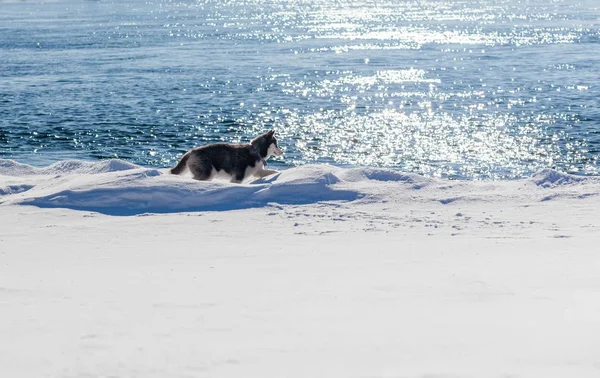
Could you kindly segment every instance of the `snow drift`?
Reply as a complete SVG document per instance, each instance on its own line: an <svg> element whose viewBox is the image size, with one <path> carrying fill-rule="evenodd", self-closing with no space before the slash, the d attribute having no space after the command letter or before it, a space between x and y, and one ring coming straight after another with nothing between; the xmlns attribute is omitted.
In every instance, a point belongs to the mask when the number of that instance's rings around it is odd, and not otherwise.
<svg viewBox="0 0 600 378"><path fill-rule="evenodd" d="M37 168L10 160L0 160L0 204L15 204L36 206L42 208L65 208L98 212L111 215L132 215L144 213L160 213L206 211L219 211L263 207L270 204L289 205L306 205L326 201L363 201L367 202L408 201L438 201L444 204L460 201L493 201L513 199L523 195L522 188L527 187L527 196L538 196L541 201L563 196L577 197L595 195L598 191L599 179L594 177L580 177L549 170L541 171L529 180L509 182L474 182L439 180L384 169L368 168L345 169L327 165L304 166L285 170L279 174L241 184L232 184L224 181L200 182L187 177L170 175L166 170L145 168L119 160L109 160L97 162L71 161L62 161L47 167Z"/></svg>

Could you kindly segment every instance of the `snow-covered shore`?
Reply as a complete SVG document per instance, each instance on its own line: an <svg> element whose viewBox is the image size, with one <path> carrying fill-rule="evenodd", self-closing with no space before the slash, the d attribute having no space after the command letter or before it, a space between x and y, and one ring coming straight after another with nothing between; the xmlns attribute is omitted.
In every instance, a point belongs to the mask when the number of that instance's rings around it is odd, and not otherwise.
<svg viewBox="0 0 600 378"><path fill-rule="evenodd" d="M526 180L494 182L447 181L371 168L344 169L321 165L292 168L272 177L240 185L218 182L204 183L115 160L93 163L67 160L45 168L36 168L5 159L0 164L0 377L462 377L597 377L600 372L600 220L600 178L571 176L547 169Z"/></svg>

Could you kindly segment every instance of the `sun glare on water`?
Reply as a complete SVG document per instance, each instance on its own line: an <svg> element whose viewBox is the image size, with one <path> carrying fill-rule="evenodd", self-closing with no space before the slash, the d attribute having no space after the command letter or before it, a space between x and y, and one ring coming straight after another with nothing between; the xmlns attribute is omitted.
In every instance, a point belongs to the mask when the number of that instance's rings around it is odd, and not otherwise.
<svg viewBox="0 0 600 378"><path fill-rule="evenodd" d="M5 26L0 35L6 55L4 89L9 106L0 107L0 153L3 158L36 155L40 161L69 157L96 158L118 157L147 166L171 166L187 149L206 143L247 141L269 128L276 128L286 154L272 162L277 166L322 163L387 167L430 175L463 179L502 179L524 177L547 166L574 173L598 174L599 129L597 73L600 69L599 7L569 0L543 2L510 0L467 2L429 0L415 1L210 1L158 1L74 4L69 7L52 3L42 9L27 3L8 5L0 20ZM56 20L56 6L64 14Z"/></svg>

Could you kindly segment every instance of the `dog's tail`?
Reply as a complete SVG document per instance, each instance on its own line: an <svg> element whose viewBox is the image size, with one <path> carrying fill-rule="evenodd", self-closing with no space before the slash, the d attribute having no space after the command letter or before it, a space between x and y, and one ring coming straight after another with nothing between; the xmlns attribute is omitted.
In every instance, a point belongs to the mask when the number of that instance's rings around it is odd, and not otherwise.
<svg viewBox="0 0 600 378"><path fill-rule="evenodd" d="M184 171L186 167L188 158L189 158L189 153L186 153L180 160L177 165L170 170L171 174L179 175L183 170Z"/></svg>

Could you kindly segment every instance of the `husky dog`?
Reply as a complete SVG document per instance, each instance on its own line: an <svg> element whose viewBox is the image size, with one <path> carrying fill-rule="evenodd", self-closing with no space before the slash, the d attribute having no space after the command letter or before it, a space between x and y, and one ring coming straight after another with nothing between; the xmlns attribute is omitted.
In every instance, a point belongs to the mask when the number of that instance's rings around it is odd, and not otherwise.
<svg viewBox="0 0 600 378"><path fill-rule="evenodd" d="M234 183L240 183L250 176L261 178L279 172L274 170L265 169L267 159L271 156L282 156L283 152L278 145L273 130L254 138L249 144L211 144L195 148L185 153L177 165L171 169L171 174L179 174L187 168L196 180L211 180L216 176L228 178Z"/></svg>

